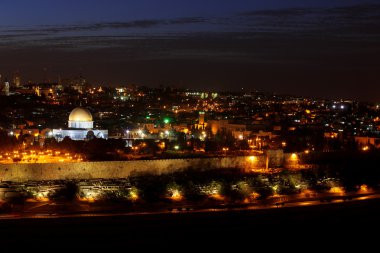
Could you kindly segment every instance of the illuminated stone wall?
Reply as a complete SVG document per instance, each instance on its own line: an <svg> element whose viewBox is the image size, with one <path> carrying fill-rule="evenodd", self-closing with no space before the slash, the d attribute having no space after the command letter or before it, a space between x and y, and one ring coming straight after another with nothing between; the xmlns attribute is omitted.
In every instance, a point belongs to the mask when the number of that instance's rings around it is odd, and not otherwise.
<svg viewBox="0 0 380 253"><path fill-rule="evenodd" d="M149 160L125 161L95 162L67 163L25 164L0 164L0 181L10 181L21 182L31 180L54 180L77 179L112 178L125 178L131 175L140 173L155 174L161 174L184 170L190 168L197 169L232 168L244 170L249 170L257 168L265 168L266 160L266 156L262 155L254 158L247 156L216 158L203 158L181 159ZM279 160L274 159L270 158L270 160Z"/></svg>

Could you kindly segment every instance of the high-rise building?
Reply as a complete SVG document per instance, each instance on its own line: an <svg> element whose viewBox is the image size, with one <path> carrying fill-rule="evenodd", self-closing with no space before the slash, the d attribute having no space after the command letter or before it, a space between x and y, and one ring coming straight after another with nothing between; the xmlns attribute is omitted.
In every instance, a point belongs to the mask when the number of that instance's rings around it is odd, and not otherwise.
<svg viewBox="0 0 380 253"><path fill-rule="evenodd" d="M15 72L13 78L13 82L14 86L18 88L19 87L21 86L21 78L19 72Z"/></svg>
<svg viewBox="0 0 380 253"><path fill-rule="evenodd" d="M9 82L6 80L4 83L4 92L6 96L9 96L10 91L9 90Z"/></svg>

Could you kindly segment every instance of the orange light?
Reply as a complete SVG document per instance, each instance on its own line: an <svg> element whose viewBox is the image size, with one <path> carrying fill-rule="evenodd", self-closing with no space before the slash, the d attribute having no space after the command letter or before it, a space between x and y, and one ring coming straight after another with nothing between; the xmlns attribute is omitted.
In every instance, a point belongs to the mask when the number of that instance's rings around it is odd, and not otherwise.
<svg viewBox="0 0 380 253"><path fill-rule="evenodd" d="M215 194L210 195L210 197L216 200L222 201L223 199L224 201L224 197L221 195L217 193Z"/></svg>
<svg viewBox="0 0 380 253"><path fill-rule="evenodd" d="M360 186L360 191L363 192L368 192L368 186L364 184Z"/></svg>
<svg viewBox="0 0 380 253"><path fill-rule="evenodd" d="M255 192L252 192L250 196L250 198L254 199L258 199L260 196L260 194Z"/></svg>
<svg viewBox="0 0 380 253"><path fill-rule="evenodd" d="M180 192L179 190L173 190L170 198L175 201L179 201L183 199L183 197Z"/></svg>
<svg viewBox="0 0 380 253"><path fill-rule="evenodd" d="M135 201L139 198L137 193L133 191L130 193L130 197L132 201Z"/></svg>
<svg viewBox="0 0 380 253"><path fill-rule="evenodd" d="M344 194L345 192L343 188L344 187L333 187L330 189L330 193L340 194Z"/></svg>

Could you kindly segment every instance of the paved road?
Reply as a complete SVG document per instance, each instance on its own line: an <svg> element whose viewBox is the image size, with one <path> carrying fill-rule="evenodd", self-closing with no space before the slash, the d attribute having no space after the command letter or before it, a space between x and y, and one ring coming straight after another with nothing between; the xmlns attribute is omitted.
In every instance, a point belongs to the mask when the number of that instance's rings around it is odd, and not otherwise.
<svg viewBox="0 0 380 253"><path fill-rule="evenodd" d="M58 218L81 217L88 217L125 216L147 215L164 214L196 213L219 212L253 210L259 210L285 208L290 208L307 206L328 205L346 202L354 202L372 199L380 199L380 193L372 192L373 193L350 195L337 195L335 194L325 195L321 198L295 199L289 201L287 197L278 198L279 201L272 203L257 205L259 204L237 205L233 206L229 205L216 205L212 207L208 207L197 205L175 206L177 207L161 205L156 209L140 210L136 209L132 210L122 205L112 206L105 205L101 206L74 202L70 203L59 203L53 202L33 203L28 206L24 206L22 210L16 211L9 213L0 214L0 220L13 219L47 219Z"/></svg>
<svg viewBox="0 0 380 253"><path fill-rule="evenodd" d="M319 252L342 252L348 249L360 252L371 252L368 248L372 246L372 250L378 246L378 229L380 225L380 200L377 195L366 198L368 199L347 201L325 202L321 204L311 201L305 201L298 204L309 203L302 207L295 206L280 208L243 209L234 211L217 209L213 210L197 210L175 214L169 212L155 213L125 214L114 215L84 214L76 216L57 216L53 218L47 218L42 214L28 218L4 219L0 221L0 252L19 252L18 248L26 248L28 252L60 252L64 250L68 252L78 252L79 248L85 252L114 252L145 252L146 248L154 249L148 252L220 252L254 252L258 251L281 252L287 251L296 252L314 251Z"/></svg>

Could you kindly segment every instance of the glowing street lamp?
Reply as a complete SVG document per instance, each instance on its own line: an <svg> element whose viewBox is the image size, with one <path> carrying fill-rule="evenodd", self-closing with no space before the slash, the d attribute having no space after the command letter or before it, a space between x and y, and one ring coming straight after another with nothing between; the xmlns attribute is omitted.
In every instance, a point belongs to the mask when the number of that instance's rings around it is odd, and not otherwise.
<svg viewBox="0 0 380 253"><path fill-rule="evenodd" d="M171 196L170 197L171 200L176 201L180 201L184 198L183 197L181 193L180 190L176 189L172 189L170 193Z"/></svg>
<svg viewBox="0 0 380 253"><path fill-rule="evenodd" d="M360 186L360 192L368 192L368 186L364 184Z"/></svg>
<svg viewBox="0 0 380 253"><path fill-rule="evenodd" d="M130 198L133 202L134 201L138 200L139 196L138 195L138 189L134 187L132 187L129 193Z"/></svg>
<svg viewBox="0 0 380 253"><path fill-rule="evenodd" d="M207 136L207 135L205 131L202 131L201 135L199 136L200 140L204 141Z"/></svg>
<svg viewBox="0 0 380 253"><path fill-rule="evenodd" d="M296 153L292 153L290 159L293 161L297 161L298 159L298 157Z"/></svg>

